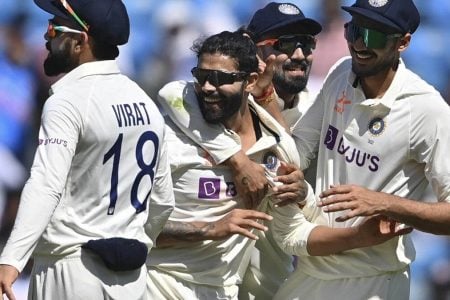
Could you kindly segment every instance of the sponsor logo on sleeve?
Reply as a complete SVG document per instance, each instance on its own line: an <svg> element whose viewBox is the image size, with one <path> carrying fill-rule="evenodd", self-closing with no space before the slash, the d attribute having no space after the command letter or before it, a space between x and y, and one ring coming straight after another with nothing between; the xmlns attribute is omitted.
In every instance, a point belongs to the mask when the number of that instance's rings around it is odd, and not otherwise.
<svg viewBox="0 0 450 300"><path fill-rule="evenodd" d="M329 125L325 138L324 143L329 150L333 150L336 143L337 138L339 131L338 129L331 125Z"/></svg>
<svg viewBox="0 0 450 300"><path fill-rule="evenodd" d="M65 140L58 138L47 138L45 139L39 139L38 144L39 146L56 145L61 145L65 147L67 147L68 142Z"/></svg>
<svg viewBox="0 0 450 300"><path fill-rule="evenodd" d="M351 104L352 102L346 98L345 92L342 92L342 97L338 99L337 100L336 104L334 108L335 111L341 114L345 111L345 105Z"/></svg>

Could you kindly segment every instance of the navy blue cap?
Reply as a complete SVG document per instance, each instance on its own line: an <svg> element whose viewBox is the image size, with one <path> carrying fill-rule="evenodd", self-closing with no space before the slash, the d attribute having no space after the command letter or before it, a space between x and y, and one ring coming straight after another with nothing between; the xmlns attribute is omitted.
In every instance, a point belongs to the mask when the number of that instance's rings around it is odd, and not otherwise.
<svg viewBox="0 0 450 300"><path fill-rule="evenodd" d="M122 45L128 42L130 30L130 26L128 14L125 6L121 0L65 0L72 8L75 13L89 26L88 34L92 36L97 40L110 45ZM67 11L61 3L61 0L33 0L39 7L50 14L67 19L71 19L78 23Z"/></svg>
<svg viewBox="0 0 450 300"><path fill-rule="evenodd" d="M272 2L255 12L247 28L253 35L252 37L256 43L257 42L270 38L275 38L281 35L296 34L308 34L315 35L321 32L322 28L318 22L310 18L306 18L302 11L295 5L290 3L278 3Z"/></svg>
<svg viewBox="0 0 450 300"><path fill-rule="evenodd" d="M342 6L342 9L348 12L353 16L354 15L361 16L369 19L377 23L385 25L402 33L413 33L418 28L420 21L420 16L417 8L412 0L358 0L351 6Z"/></svg>

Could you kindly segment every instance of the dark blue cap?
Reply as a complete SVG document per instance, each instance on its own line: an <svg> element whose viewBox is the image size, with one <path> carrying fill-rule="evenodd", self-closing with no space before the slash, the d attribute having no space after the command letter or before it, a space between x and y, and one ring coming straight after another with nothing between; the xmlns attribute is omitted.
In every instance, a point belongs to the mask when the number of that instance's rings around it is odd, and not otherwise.
<svg viewBox="0 0 450 300"><path fill-rule="evenodd" d="M129 38L130 28L129 18L126 8L121 0L65 0L71 6L73 10L89 27L88 34L92 36L97 40L110 45L122 45L127 43ZM33 0L39 7L50 14L67 19L71 19L78 23L64 7L61 3L63 0Z"/></svg>
<svg viewBox="0 0 450 300"><path fill-rule="evenodd" d="M318 22L310 18L306 18L302 11L295 5L290 3L278 3L272 2L255 12L247 28L253 35L252 37L256 43L257 42L270 38L276 38L281 35L298 34L308 34L315 35L322 31L322 27Z"/></svg>
<svg viewBox="0 0 450 300"><path fill-rule="evenodd" d="M358 0L351 6L343 6L342 9L348 12L352 15L360 16L371 20L375 22L396 30L399 32L404 34L408 32L413 33L418 28L420 21L420 16L417 8L412 0Z"/></svg>

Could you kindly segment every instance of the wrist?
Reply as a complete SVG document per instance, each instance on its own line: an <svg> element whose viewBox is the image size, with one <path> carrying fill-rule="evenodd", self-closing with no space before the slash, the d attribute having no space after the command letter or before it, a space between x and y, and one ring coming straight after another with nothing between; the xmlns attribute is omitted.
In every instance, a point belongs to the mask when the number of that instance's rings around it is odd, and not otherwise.
<svg viewBox="0 0 450 300"><path fill-rule="evenodd" d="M253 95L254 100L260 105L262 106L266 105L274 100L276 96L275 94L275 90L272 84L269 85L269 86L264 89L262 94L258 96Z"/></svg>

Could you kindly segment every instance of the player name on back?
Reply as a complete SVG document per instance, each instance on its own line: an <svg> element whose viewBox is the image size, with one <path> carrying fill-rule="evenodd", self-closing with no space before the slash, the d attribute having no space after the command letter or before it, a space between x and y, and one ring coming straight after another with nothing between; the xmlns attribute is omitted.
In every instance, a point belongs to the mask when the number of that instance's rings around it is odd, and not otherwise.
<svg viewBox="0 0 450 300"><path fill-rule="evenodd" d="M150 124L150 120L148 112L146 108L146 104L142 102L138 102L140 103L122 104L112 105L112 108L115 114L119 127L128 127L133 126L148 125Z"/></svg>

